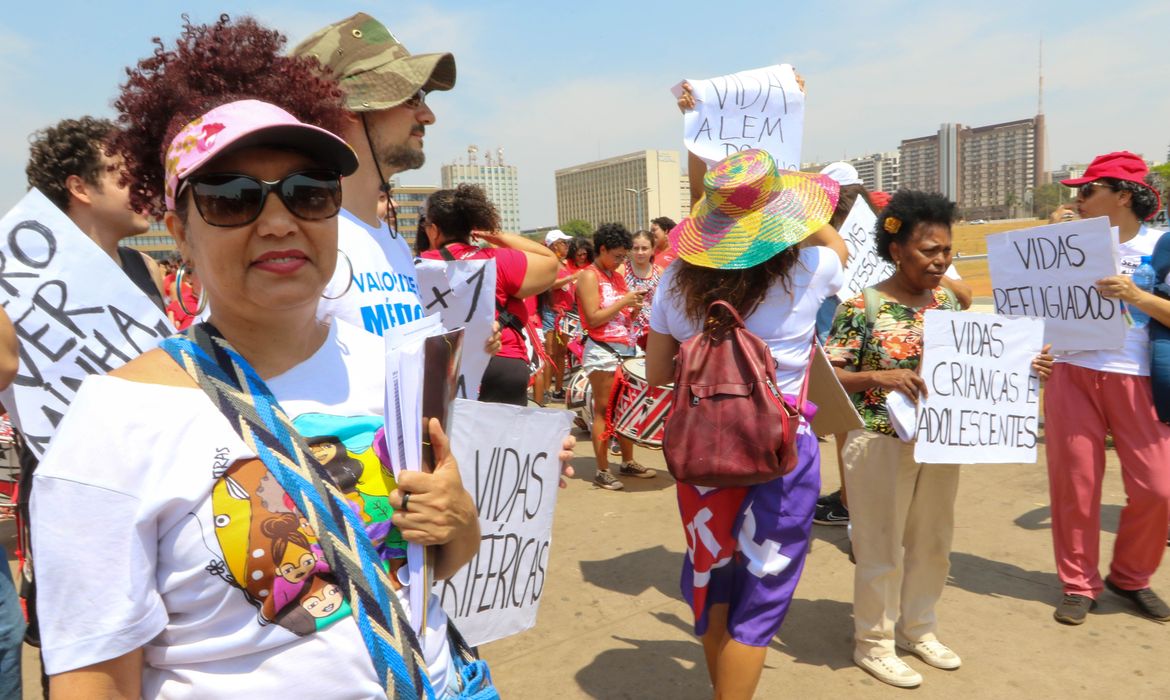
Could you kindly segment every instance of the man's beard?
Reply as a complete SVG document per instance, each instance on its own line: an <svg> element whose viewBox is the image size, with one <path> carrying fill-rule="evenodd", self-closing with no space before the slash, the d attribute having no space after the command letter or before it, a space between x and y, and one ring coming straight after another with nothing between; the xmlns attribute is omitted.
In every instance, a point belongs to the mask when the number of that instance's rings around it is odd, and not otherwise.
<svg viewBox="0 0 1170 700"><path fill-rule="evenodd" d="M384 166L397 171L411 170L421 168L425 161L425 154L421 149L405 144L390 146L381 149L380 157Z"/></svg>

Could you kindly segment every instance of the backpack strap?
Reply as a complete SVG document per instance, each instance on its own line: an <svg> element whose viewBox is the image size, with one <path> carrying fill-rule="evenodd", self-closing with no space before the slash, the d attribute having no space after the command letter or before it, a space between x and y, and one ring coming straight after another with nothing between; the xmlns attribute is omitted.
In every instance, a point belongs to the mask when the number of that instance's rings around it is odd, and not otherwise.
<svg viewBox="0 0 1170 700"><path fill-rule="evenodd" d="M1154 293L1163 298L1170 299L1170 286L1165 281L1170 273L1170 233L1163 233L1156 244L1152 256L1152 264L1156 272Z"/></svg>
<svg viewBox="0 0 1170 700"><path fill-rule="evenodd" d="M345 591L357 626L388 698L399 700L435 698L419 642L361 519L335 484L324 477L324 470L262 379L249 364L209 323L194 324L184 333L164 340L160 346L185 370L208 395L250 449L255 452L317 533L324 557L341 590Z"/></svg>

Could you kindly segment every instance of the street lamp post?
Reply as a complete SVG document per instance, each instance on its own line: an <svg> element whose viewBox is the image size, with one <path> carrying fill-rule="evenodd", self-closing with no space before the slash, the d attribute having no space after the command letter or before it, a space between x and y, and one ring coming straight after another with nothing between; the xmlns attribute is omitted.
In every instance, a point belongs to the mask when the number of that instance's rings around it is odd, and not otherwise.
<svg viewBox="0 0 1170 700"><path fill-rule="evenodd" d="M648 228L648 225L643 226L642 202L645 194L653 188L648 187L639 189L631 188L624 188L626 191L634 194L636 203L636 215L637 219L635 223L635 230Z"/></svg>

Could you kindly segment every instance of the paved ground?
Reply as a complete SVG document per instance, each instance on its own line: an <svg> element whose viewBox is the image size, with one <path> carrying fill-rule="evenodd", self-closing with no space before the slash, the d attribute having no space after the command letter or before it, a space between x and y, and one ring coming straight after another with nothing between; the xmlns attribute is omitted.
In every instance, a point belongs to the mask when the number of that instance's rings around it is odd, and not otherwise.
<svg viewBox="0 0 1170 700"><path fill-rule="evenodd" d="M483 647L504 699L697 699L711 697L700 645L692 635L689 609L681 600L677 584L684 543L676 509L673 483L665 473L655 480L626 480L627 490L613 493L590 487L593 469L587 443L578 446L578 475L559 496L548 580L536 629ZM963 669L953 672L937 671L912 658L908 660L926 679L914 698L1012 698L1024 696L1074 698L1165 698L1170 696L1170 627L1138 618L1117 598L1104 593L1100 609L1079 629L1056 624L1050 614L1060 593L1051 558L1045 472L1042 465L965 466L959 496L951 580L939 607L941 637L964 657ZM787 621L770 648L757 698L895 697L907 693L880 683L853 665L850 656L852 569L845 553L845 528L816 526L809 560ZM1105 492L1103 551L1108 555L1124 496L1112 452ZM825 491L838 482L831 442L822 446ZM37 698L35 655L26 653L26 698ZM1170 576L1164 568L1155 579L1155 587L1170 595ZM639 460L662 468L660 453L639 450Z"/></svg>

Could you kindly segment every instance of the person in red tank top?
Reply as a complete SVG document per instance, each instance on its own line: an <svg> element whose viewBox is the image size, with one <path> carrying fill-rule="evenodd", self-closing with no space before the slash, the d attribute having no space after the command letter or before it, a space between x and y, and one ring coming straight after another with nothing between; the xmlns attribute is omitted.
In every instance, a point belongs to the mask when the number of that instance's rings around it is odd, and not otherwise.
<svg viewBox="0 0 1170 700"><path fill-rule="evenodd" d="M591 433L597 464L596 486L609 490L619 490L624 486L609 470L606 442L603 438L606 430L606 409L613 385L615 371L621 362L636 355L637 350L630 326L633 311L641 308L644 293L629 291L623 275L619 271L632 244L630 233L620 224L602 224L594 234L594 264L581 271L577 287L578 310L587 334L582 363L583 370L588 373L594 399L594 418ZM640 478L653 478L657 473L633 460L633 442L617 435L622 459L620 474Z"/></svg>

